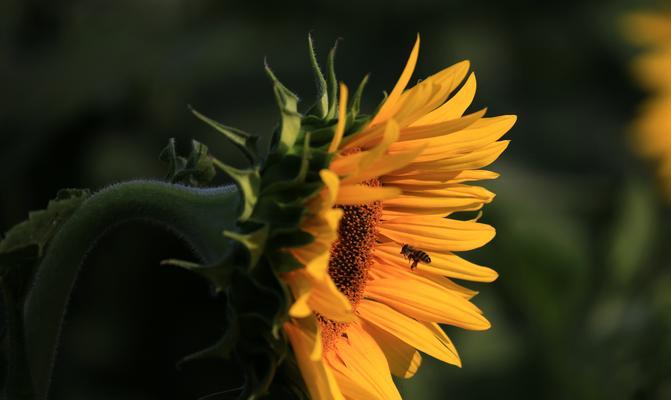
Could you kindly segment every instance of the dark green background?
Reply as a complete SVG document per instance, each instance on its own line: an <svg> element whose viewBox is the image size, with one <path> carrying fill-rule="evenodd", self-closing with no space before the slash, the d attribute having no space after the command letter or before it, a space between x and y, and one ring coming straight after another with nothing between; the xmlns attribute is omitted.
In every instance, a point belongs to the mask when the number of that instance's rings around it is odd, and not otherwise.
<svg viewBox="0 0 671 400"><path fill-rule="evenodd" d="M502 173L500 180L484 184L498 194L494 204L486 207L483 221L495 225L499 233L491 245L466 257L496 268L501 278L491 285L471 285L482 292L475 300L494 324L489 332L468 332L447 328L459 349L464 367L460 369L425 358L425 365L414 379L399 384L407 399L549 398L554 399L671 398L671 289L669 209L659 198L652 167L633 153L628 128L646 94L639 90L629 66L637 51L622 36L622 17L629 11L654 6L656 2L594 1L535 2L377 1L237 3L208 0L80 1L2 0L0 6L0 230L5 231L35 209L43 208L60 187L99 187L136 177L161 178L166 168L156 158L170 136L185 150L191 137L208 144L215 155L234 164L243 160L228 150L224 139L189 114L187 103L221 122L267 136L278 120L270 85L263 71L264 56L282 81L310 104L314 95L307 53L307 33L312 31L322 57L337 37L342 37L337 58L338 77L354 87L365 73L372 73L366 102L370 111L398 77L418 31L423 36L417 79L463 59L470 59L479 79L474 109L487 105L490 115L517 114L520 120L508 135L513 143L493 169ZM222 328L221 306L209 299L206 283L184 271L157 265L162 258L190 257L186 246L158 229L137 224L114 229L92 253L75 291L54 383L55 399L191 399L229 386L236 378L235 370L223 364L188 365L178 372L173 365L181 357L210 343Z"/></svg>

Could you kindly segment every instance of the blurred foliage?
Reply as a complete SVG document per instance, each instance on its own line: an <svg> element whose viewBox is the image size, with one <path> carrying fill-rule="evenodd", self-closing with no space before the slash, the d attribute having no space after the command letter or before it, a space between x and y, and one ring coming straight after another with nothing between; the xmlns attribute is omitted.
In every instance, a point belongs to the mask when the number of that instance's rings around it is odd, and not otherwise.
<svg viewBox="0 0 671 400"><path fill-rule="evenodd" d="M502 2L410 1L255 3L206 0L84 1L5 0L0 3L0 186L0 228L4 231L47 203L61 187L99 187L128 178L165 176L165 168L157 156L169 137L186 146L192 138L206 144L218 158L235 165L245 161L238 153L225 151L225 140L191 115L187 103L217 120L262 136L266 144L278 119L271 86L263 72L264 56L282 81L305 99L314 95L306 35L312 30L321 60L335 38L343 37L336 62L340 77L352 87L369 71L371 76L363 109L370 110L396 80L417 31L423 37L417 79L462 59L470 59L480 81L474 109L488 105L491 115L519 114L519 121L509 135L513 144L493 169L503 173L498 181L485 184L498 194L494 203L485 209L484 221L497 226L498 236L486 249L466 256L500 271L497 283L477 286L481 294L475 301L493 321L493 329L480 333L448 329L462 355L463 369L442 365L427 357L415 379L398 383L408 399L478 398L671 398L671 260L669 206L661 203L650 169L631 153L628 128L644 95L632 80L628 63L635 52L622 38L621 18L626 12L655 6L657 2L579 1L544 3L521 0ZM184 271L157 265L164 258L189 258L188 248L166 233L141 225L130 225L113 230L91 254L76 290L65 331L54 386L56 399L196 398L204 393L228 389L240 373L229 365L204 362L175 369L177 360L219 337L224 319L220 305L210 300L205 282Z"/></svg>

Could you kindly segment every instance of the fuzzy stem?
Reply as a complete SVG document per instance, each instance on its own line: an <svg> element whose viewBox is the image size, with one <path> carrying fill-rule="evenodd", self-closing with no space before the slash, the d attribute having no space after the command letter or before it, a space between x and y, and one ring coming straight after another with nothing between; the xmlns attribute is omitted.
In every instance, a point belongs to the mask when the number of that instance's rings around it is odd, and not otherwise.
<svg viewBox="0 0 671 400"><path fill-rule="evenodd" d="M212 263L221 259L229 242L222 234L223 230L233 228L237 219L239 199L236 189L232 186L209 189L199 189L153 181L133 181L112 186L97 193L85 201L63 225L52 240L43 259L38 267L32 288L27 295L24 312L24 321L27 357L37 399L47 399L48 392L64 317L74 284L84 259L99 238L112 227L130 220L143 220L155 223L166 228L184 239L204 263Z"/></svg>
<svg viewBox="0 0 671 400"><path fill-rule="evenodd" d="M33 399L32 387L25 356L25 348L23 328L21 321L21 311L20 302L16 302L18 295L14 292L15 288L10 285L5 284L4 280L0 277L0 292L2 292L6 312L7 316L6 321L7 365L6 382L5 381L4 394L7 399L25 400L29 400Z"/></svg>

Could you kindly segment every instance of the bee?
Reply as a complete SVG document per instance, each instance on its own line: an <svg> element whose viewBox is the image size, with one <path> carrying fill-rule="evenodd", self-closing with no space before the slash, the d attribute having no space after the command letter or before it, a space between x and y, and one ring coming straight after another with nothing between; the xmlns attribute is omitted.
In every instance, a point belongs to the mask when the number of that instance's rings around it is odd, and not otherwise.
<svg viewBox="0 0 671 400"><path fill-rule="evenodd" d="M431 264L431 259L429 255L424 251L414 248L407 244L404 244L401 249L400 253L407 259L412 261L410 266L411 270L415 270L419 262L427 264Z"/></svg>

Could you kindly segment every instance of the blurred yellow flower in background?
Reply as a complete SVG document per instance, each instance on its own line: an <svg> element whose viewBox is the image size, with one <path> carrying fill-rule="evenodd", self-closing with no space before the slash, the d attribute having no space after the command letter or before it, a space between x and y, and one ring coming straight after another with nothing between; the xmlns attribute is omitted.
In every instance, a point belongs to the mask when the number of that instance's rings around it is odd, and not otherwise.
<svg viewBox="0 0 671 400"><path fill-rule="evenodd" d="M627 30L631 38L636 42L646 47L647 51L636 59L634 66L636 75L645 87L652 92L651 98L643 105L641 114L634 125L636 144L641 153L648 157L655 159L660 163L658 171L667 198L671 201L671 10L664 13L640 13L632 15L628 18Z"/></svg>
<svg viewBox="0 0 671 400"><path fill-rule="evenodd" d="M476 221L447 218L454 212L479 210L495 197L489 190L465 182L496 178L499 174L481 169L496 160L509 143L499 139L515 124L516 116L484 117L485 110L463 115L475 96L476 80L466 61L454 65L405 90L418 60L419 38L398 82L369 124L358 131L346 134L348 88L340 86L338 121L329 149L334 158L328 168L321 171L324 188L319 196L308 201L309 216L301 227L315 237L315 241L303 247L290 249L293 256L306 267L284 275L296 299L290 311L292 320L284 326L310 394L314 399L400 399L391 376L411 378L420 366L422 352L459 367L461 363L455 347L438 324L446 324L473 330L488 330L490 323L470 300L476 293L454 282L452 278L489 283L498 277L492 269L468 262L455 253L482 247L495 236L495 228ZM400 254L404 244L409 252Z"/></svg>

